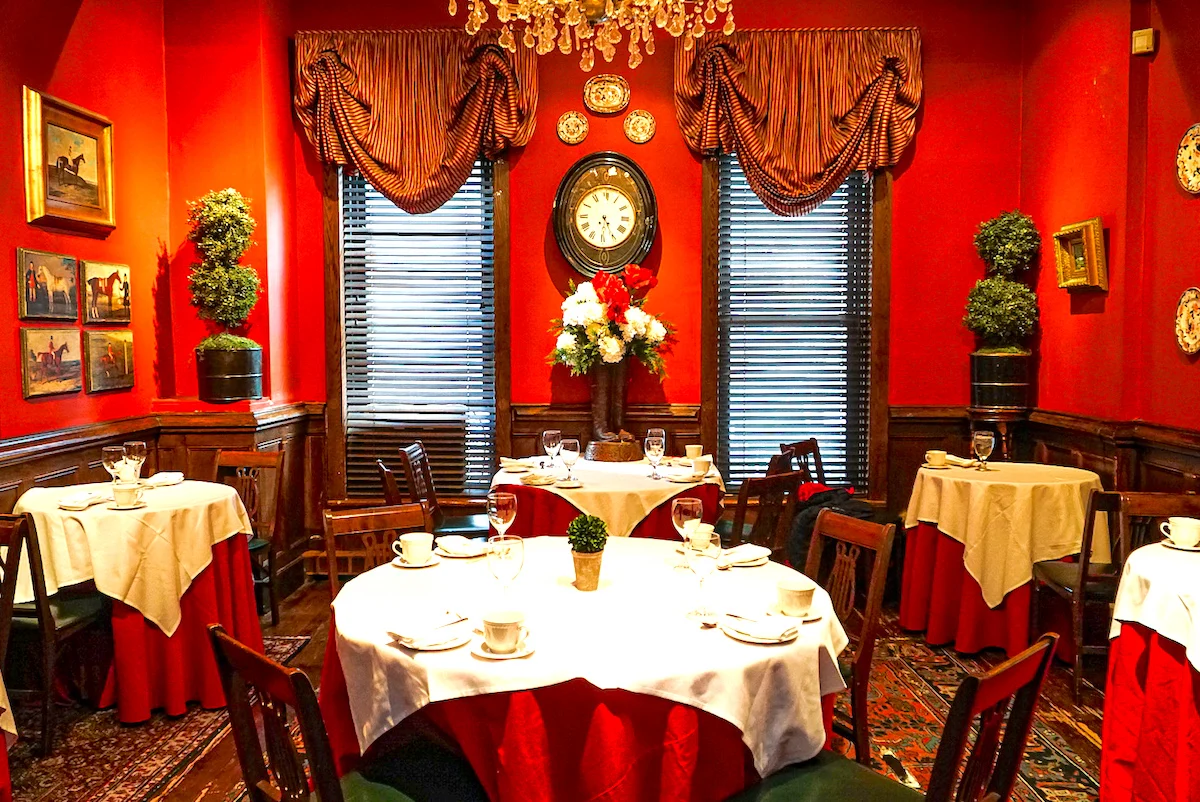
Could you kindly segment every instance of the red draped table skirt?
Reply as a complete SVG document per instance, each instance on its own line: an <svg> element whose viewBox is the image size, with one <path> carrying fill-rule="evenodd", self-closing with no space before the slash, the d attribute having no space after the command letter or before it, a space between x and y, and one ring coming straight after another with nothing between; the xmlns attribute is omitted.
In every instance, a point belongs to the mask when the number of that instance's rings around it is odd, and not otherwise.
<svg viewBox="0 0 1200 802"><path fill-rule="evenodd" d="M125 724L148 721L152 710L163 708L168 715L184 715L189 702L198 702L205 708L221 708L225 703L206 627L211 623L221 623L230 635L261 653L263 644L252 578L247 537L237 534L213 546L213 561L194 580L180 601L182 618L173 635L169 637L130 606L114 599L112 606L114 656L99 704L103 707L117 705L118 718Z"/></svg>
<svg viewBox="0 0 1200 802"><path fill-rule="evenodd" d="M513 493L517 498L517 516L507 533L527 537L551 535L565 535L569 523L580 514L580 510L564 498L541 488L515 484L497 485L495 489ZM676 498L699 498L702 502L704 522L714 524L720 515L721 488L716 484L708 483L688 488L652 510L634 529L630 536L675 540L680 538L672 522L672 501Z"/></svg>
<svg viewBox="0 0 1200 802"><path fill-rule="evenodd" d="M934 525L922 522L907 531L899 616L899 625L906 630L925 631L927 642L932 645L954 644L955 649L964 653L974 653L988 647L1001 647L1010 657L1030 646L1029 621L1031 582L1009 593L997 608L989 608L983 599L981 587L966 570L963 558L964 546L940 531Z"/></svg>
<svg viewBox="0 0 1200 802"><path fill-rule="evenodd" d="M534 689L447 700L428 705L399 726L419 726L415 719L431 723L457 743L491 799L500 802L575 802L597 798L613 802L646 802L653 800L692 802L721 801L760 780L736 726L692 706L622 690L602 690L581 679L557 685ZM332 622L321 677L320 706L340 773L352 770L361 759ZM830 737L835 695L822 698L826 735Z"/></svg>
<svg viewBox="0 0 1200 802"><path fill-rule="evenodd" d="M1120 635L1110 642L1101 756L1101 799L1105 802L1200 802L1200 674L1185 656L1185 648L1141 624L1122 622Z"/></svg>

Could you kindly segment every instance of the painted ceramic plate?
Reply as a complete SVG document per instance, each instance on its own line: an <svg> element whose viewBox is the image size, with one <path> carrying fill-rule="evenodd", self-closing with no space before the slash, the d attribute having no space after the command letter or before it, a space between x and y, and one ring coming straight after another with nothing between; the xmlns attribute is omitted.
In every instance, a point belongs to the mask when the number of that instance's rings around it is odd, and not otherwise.
<svg viewBox="0 0 1200 802"><path fill-rule="evenodd" d="M647 142L654 136L656 129L656 122L654 118L647 110L635 110L626 117L624 124L624 130L628 139L637 144L643 144Z"/></svg>
<svg viewBox="0 0 1200 802"><path fill-rule="evenodd" d="M1190 193L1200 193L1200 122L1190 128L1184 135L1179 145L1177 153L1177 175L1180 185Z"/></svg>
<svg viewBox="0 0 1200 802"><path fill-rule="evenodd" d="M1200 353L1200 288L1190 288L1183 293L1178 303L1175 326L1175 331L1178 344L1182 351L1187 354L1193 354Z"/></svg>
<svg viewBox="0 0 1200 802"><path fill-rule="evenodd" d="M582 114L575 111L568 111L559 118L557 125L557 133L560 140L567 144L580 144L586 137L590 128L586 119Z"/></svg>
<svg viewBox="0 0 1200 802"><path fill-rule="evenodd" d="M630 90L628 82L621 76L613 74L603 74L591 78L584 84L584 102L588 109L597 113L609 114L621 111L628 105L630 98Z"/></svg>

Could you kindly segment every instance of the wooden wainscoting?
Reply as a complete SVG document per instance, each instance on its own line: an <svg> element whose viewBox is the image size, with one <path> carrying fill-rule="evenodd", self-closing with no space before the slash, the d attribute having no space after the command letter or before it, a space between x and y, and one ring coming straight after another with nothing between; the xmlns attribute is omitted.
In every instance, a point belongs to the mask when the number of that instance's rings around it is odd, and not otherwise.
<svg viewBox="0 0 1200 802"><path fill-rule="evenodd" d="M149 452L143 475L160 470L179 470L190 478L209 479L220 449L286 451L284 497L285 520L281 540L281 589L286 595L303 581L301 558L310 532L320 531L324 488L324 405L319 403L296 403L249 411L211 412L163 412L0 440L0 512L10 512L21 494L31 487L57 486L109 479L101 463L101 448L131 440L147 441Z"/></svg>
<svg viewBox="0 0 1200 802"><path fill-rule="evenodd" d="M891 406L890 411L888 444L886 508L890 514L902 514L907 504L917 472L924 460L925 451L932 449L939 449L964 456L969 448L970 426L965 407L945 406Z"/></svg>
<svg viewBox="0 0 1200 802"><path fill-rule="evenodd" d="M511 432L513 457L543 454L540 437L543 430L560 429L566 438L578 438L583 449L591 439L591 414L589 405L531 404L512 403L510 407L512 421ZM700 405L646 404L634 404L627 407L625 429L641 441L645 436L648 428L658 427L667 431L667 454L683 454L685 444L701 442Z"/></svg>

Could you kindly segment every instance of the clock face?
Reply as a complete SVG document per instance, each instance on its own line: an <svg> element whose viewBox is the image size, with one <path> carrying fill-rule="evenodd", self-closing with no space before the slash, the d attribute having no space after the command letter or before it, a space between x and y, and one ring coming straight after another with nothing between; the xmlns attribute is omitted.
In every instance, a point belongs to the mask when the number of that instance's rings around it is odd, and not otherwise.
<svg viewBox="0 0 1200 802"><path fill-rule="evenodd" d="M628 240L634 230L636 214L632 200L620 189L612 185L602 184L583 195L575 210L575 224L578 234L594 247L605 249L615 248Z"/></svg>
<svg viewBox="0 0 1200 802"><path fill-rule="evenodd" d="M649 182L635 163L627 157L613 152L599 152L581 159L565 175L556 194L553 221L557 243L567 260L580 272L589 277L600 271L619 272L628 264L640 262L650 250L656 231L656 207L654 195Z"/></svg>

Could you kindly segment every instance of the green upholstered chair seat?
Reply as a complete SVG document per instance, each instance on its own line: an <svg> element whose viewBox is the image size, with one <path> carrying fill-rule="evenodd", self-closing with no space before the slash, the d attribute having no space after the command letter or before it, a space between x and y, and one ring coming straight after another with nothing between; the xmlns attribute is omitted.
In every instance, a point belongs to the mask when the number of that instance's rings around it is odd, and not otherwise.
<svg viewBox="0 0 1200 802"><path fill-rule="evenodd" d="M728 543L732 538L734 526L734 522L732 518L721 518L716 524L714 528L719 535L723 544ZM753 531L753 523L744 523L741 539L744 543L750 537Z"/></svg>
<svg viewBox="0 0 1200 802"><path fill-rule="evenodd" d="M466 516L446 516L440 525L436 527L435 533L440 535L447 534L456 534L470 537L488 534L489 528L489 523L486 513Z"/></svg>
<svg viewBox="0 0 1200 802"><path fill-rule="evenodd" d="M252 553L264 550L270 546L270 542L268 540L258 537L252 537L248 544L248 550Z"/></svg>
<svg viewBox="0 0 1200 802"><path fill-rule="evenodd" d="M411 799L417 802L488 802L488 797L467 760L447 747L424 738L417 738L403 744L389 747L359 769L364 780L396 791L401 794L396 799ZM389 800L393 797L379 797Z"/></svg>
<svg viewBox="0 0 1200 802"><path fill-rule="evenodd" d="M105 597L99 593L59 597L55 596L49 599L49 606L56 632L102 617L105 607ZM14 604L13 627L19 629L35 629L37 625L37 614L35 606L32 602Z"/></svg>
<svg viewBox="0 0 1200 802"><path fill-rule="evenodd" d="M417 802L410 797L390 786L369 781L357 772L350 772L340 778L341 789L345 802ZM311 802L321 802L315 792L310 797Z"/></svg>
<svg viewBox="0 0 1200 802"><path fill-rule="evenodd" d="M857 802L918 802L925 798L919 792L873 771L847 758L829 751L822 751L817 757L804 763L787 767L766 778L762 782L731 798L730 802L829 802L833 800L853 800Z"/></svg>
<svg viewBox="0 0 1200 802"><path fill-rule="evenodd" d="M1048 561L1036 564L1034 568L1034 576L1067 595L1071 594L1078 588L1080 579L1080 564L1058 561ZM1115 601L1117 586L1120 574L1118 566L1106 563L1088 563L1088 577L1104 580L1101 584L1089 581L1087 595L1091 599Z"/></svg>

